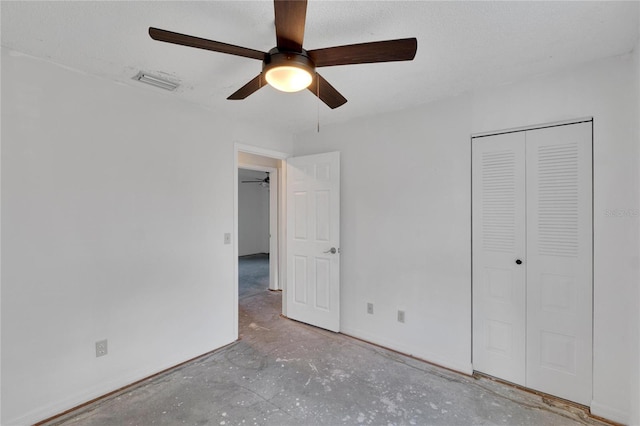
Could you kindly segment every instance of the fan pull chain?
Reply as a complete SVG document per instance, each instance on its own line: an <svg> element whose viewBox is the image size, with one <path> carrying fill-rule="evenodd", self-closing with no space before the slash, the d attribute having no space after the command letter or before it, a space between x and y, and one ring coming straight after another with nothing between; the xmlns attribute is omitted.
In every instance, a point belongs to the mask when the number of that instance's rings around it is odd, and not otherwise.
<svg viewBox="0 0 640 426"><path fill-rule="evenodd" d="M317 73L316 74L316 81L317 109L317 133L319 133L320 129L320 121L319 123L320 115L320 105L319 86L319 79Z"/></svg>

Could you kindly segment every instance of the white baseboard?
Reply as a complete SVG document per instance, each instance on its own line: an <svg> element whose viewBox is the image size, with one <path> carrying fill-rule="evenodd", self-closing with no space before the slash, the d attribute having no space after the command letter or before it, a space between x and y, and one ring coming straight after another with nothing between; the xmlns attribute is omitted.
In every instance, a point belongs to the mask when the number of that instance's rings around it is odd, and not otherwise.
<svg viewBox="0 0 640 426"><path fill-rule="evenodd" d="M167 365L159 365L138 370L134 373L123 376L107 382L103 382L96 386L89 387L71 395L67 395L56 401L39 407L14 418L2 422L2 426L19 426L30 425L58 415L68 410L72 409L126 387L172 368L221 348L235 341L235 339L202 354L193 356L186 359L183 358L171 360Z"/></svg>
<svg viewBox="0 0 640 426"><path fill-rule="evenodd" d="M66 396L54 402L39 407L15 418L7 420L2 426L7 426L30 425L60 414L105 395L150 376L162 370L150 370L140 375L133 375L120 378L116 380L101 384L100 386L95 386L72 395Z"/></svg>
<svg viewBox="0 0 640 426"><path fill-rule="evenodd" d="M608 406L604 404L601 404L596 401L592 401L590 407L591 414L597 416L620 423L625 424L629 424L630 420L630 413L624 411L619 409Z"/></svg>
<svg viewBox="0 0 640 426"><path fill-rule="evenodd" d="M416 358L463 374L470 375L473 373L472 364L451 362L450 358L427 352L417 351L415 349L389 339L382 338L363 331L346 327L341 327L341 333L381 346Z"/></svg>

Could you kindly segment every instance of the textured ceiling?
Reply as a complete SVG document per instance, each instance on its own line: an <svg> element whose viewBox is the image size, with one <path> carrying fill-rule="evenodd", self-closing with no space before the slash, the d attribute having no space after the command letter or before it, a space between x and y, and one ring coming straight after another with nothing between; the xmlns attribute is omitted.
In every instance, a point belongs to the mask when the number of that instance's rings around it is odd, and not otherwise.
<svg viewBox="0 0 640 426"><path fill-rule="evenodd" d="M309 0L304 46L307 50L338 45L408 37L418 38L418 49L415 61L320 68L320 73L348 99L348 104L331 111L307 91L286 95L267 86L243 101L227 101L228 96L260 72L260 61L153 41L146 31L151 26L265 51L275 46L273 6L270 1L148 2L129 1L37 2L1 1L1 38L2 46L94 75L134 86L142 85L131 78L140 70L166 76L182 85L174 92L165 94L205 106L214 112L226 111L240 118L294 132L314 129L319 116L321 125L387 111L407 108L474 89L505 84L534 75L544 74L597 59L631 52L638 39L639 2L531 2L331 1ZM160 90L145 86L145 90Z"/></svg>

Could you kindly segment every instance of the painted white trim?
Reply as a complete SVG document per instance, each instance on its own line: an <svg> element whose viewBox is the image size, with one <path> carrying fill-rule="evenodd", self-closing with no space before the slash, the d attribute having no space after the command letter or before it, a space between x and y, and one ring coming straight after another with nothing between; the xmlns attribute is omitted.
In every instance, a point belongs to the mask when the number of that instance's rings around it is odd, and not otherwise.
<svg viewBox="0 0 640 426"><path fill-rule="evenodd" d="M273 150L249 145L236 142L234 143L236 155L236 163L237 161L237 152L243 152L282 160L287 158L292 155L282 152Z"/></svg>
<svg viewBox="0 0 640 426"><path fill-rule="evenodd" d="M236 338L239 338L239 317L238 308L239 301L238 297L239 291L238 279L239 281L238 260L238 216L239 212L238 201L238 189L239 184L238 179L238 144L235 142L233 152L233 229L232 241L233 249L233 288L232 305L233 313L232 317L233 325L233 333Z"/></svg>
<svg viewBox="0 0 640 426"><path fill-rule="evenodd" d="M274 290L279 290L280 286L279 275L280 275L279 266L280 253L279 252L279 241L280 237L279 224L279 216L278 203L279 193L278 189L279 175L278 170L276 169L272 172L270 172L270 181L275 182L269 192L269 248L270 252L269 263L269 289Z"/></svg>
<svg viewBox="0 0 640 426"><path fill-rule="evenodd" d="M277 218L277 246L278 270L275 288L284 290L285 286L286 274L281 272L286 270L285 256L286 250L286 232L285 228L286 212L286 206L285 195L286 188L284 180L286 177L286 158L292 157L290 154L273 150L235 142L234 145L234 156L233 160L234 168L234 191L233 195L234 199L233 239L234 259L238 259L238 172L238 168L243 168L261 171L267 171L278 170L267 166L253 165L239 162L238 157L239 152L257 155L272 158L277 160L281 160L280 176L275 185L271 186L276 188L279 195L277 198ZM238 261L234 262L234 298L233 302L234 316L234 335L239 336L238 323ZM286 314L286 309L283 302L283 314ZM270 199L270 213L272 207Z"/></svg>
<svg viewBox="0 0 640 426"><path fill-rule="evenodd" d="M585 118L580 118L547 123L530 125L498 130L482 132L471 134L471 139L475 138L516 132L534 130L544 128L567 125L580 123L593 121L593 117L583 117Z"/></svg>
<svg viewBox="0 0 640 426"><path fill-rule="evenodd" d="M239 161L237 168L240 169L252 170L253 171L268 172L270 173L277 172L277 168L266 166L256 165L248 163L240 163Z"/></svg>
<svg viewBox="0 0 640 426"><path fill-rule="evenodd" d="M286 261L287 255L287 231L286 226L287 218L286 214L287 210L287 199L286 195L287 191L286 180L287 182L288 164L286 160L282 160L281 163L279 187L279 211L280 213L278 218L279 224L279 269L281 273L279 276L279 287L282 291L282 300L286 301L287 278L286 275L287 265ZM287 314L287 308L286 303L282 303L282 313L286 318Z"/></svg>
<svg viewBox="0 0 640 426"><path fill-rule="evenodd" d="M400 344L390 339L381 339L379 336L341 325L341 333L377 345L390 350L399 352L434 365L458 372L469 376L473 375L473 371L471 363L452 363L448 357L441 357L432 353L417 353L406 345Z"/></svg>

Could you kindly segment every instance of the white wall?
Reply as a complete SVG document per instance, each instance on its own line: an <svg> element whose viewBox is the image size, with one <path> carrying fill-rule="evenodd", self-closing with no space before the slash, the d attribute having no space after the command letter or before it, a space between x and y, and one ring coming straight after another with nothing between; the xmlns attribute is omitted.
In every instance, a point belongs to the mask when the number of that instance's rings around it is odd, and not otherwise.
<svg viewBox="0 0 640 426"><path fill-rule="evenodd" d="M320 133L298 134L294 143L295 155L340 150L342 157L342 323L342 331L467 373L471 371L470 134L583 117L594 116L594 297L594 388L592 412L620 422L639 422L631 413L637 397L637 376L630 375L638 361L638 336L639 221L637 216L614 217L607 213L617 209L634 212L639 206L639 165L637 68L629 55L590 64L569 71L453 98L415 109L322 128ZM396 309L406 310L406 324L396 323ZM375 315L366 315L366 302L375 304Z"/></svg>
<svg viewBox="0 0 640 426"><path fill-rule="evenodd" d="M471 372L470 317L470 195L466 189L470 181L469 138L468 126L456 120L467 115L470 107L456 98L436 105L337 126L324 126L320 132L301 135L295 142L295 155L336 150L341 151L341 262L342 268L341 331L465 372ZM406 324L396 322L396 312L399 308L406 312ZM367 302L374 303L374 316L366 313Z"/></svg>
<svg viewBox="0 0 640 426"><path fill-rule="evenodd" d="M631 353L632 361L635 355L635 361L630 376L636 378L631 394L631 406L632 410L630 423L634 425L640 425L640 325L635 331L635 351ZM635 79L635 91L637 98L634 116L640 117L640 37L639 38L633 53L633 74L639 77ZM633 342L634 330L633 324L640 324L640 290L636 285L637 299L637 304L635 308L636 319L630 322L630 341ZM636 163L636 180L638 183L638 187L640 187L640 149L638 149L638 163ZM636 119L636 132L635 139L640 141L640 118ZM637 230L638 236L637 241L640 241L640 225ZM639 262L636 262L636 268L640 268Z"/></svg>
<svg viewBox="0 0 640 426"><path fill-rule="evenodd" d="M13 56L2 50L2 306L2 424L30 423L234 340L236 297L233 279L233 246L223 246L223 233L233 231L234 141L290 153L291 138L249 127L151 89L125 87L25 57ZM611 210L633 211L639 207L638 54L616 58L562 73L442 101L416 109L323 128L296 138L296 154L342 150L343 331L468 373L471 369L470 284L470 133L587 116L594 116L595 232L594 414L638 425L638 335L639 230L638 217L606 215ZM95 359L93 342L108 337L110 355ZM408 312L404 326L395 322L395 310L401 308ZM376 315L366 315L366 302L374 302Z"/></svg>
<svg viewBox="0 0 640 426"><path fill-rule="evenodd" d="M145 87L127 87L2 50L2 260L2 425L25 424L40 420L156 372L236 340L237 288L234 278L234 245L223 245L223 234L234 230L234 141L286 152L292 149L290 136L267 132L176 99L169 93ZM96 359L93 342L106 338L109 342L109 355Z"/></svg>
<svg viewBox="0 0 640 426"><path fill-rule="evenodd" d="M269 253L270 249L269 226L269 190L263 187L259 184L247 183L242 183L243 180L265 179L266 173L240 169L238 181L238 252L239 256L261 253Z"/></svg>

